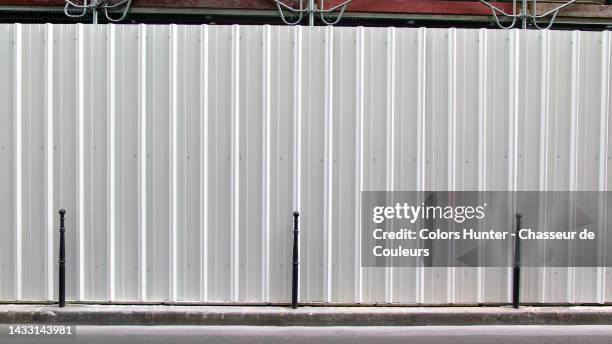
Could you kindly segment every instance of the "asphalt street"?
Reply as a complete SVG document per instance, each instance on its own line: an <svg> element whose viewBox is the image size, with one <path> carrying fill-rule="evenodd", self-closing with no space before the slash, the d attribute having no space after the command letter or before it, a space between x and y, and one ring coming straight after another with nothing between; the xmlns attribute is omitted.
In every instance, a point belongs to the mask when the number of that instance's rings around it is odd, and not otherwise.
<svg viewBox="0 0 612 344"><path fill-rule="evenodd" d="M596 326L584 325L582 326L442 326L420 327L266 327L244 326L79 326L75 328L75 334L68 336L9 335L6 326L0 336L0 343L6 344L53 343L76 343L103 344L124 343L128 344L149 343L162 344L185 343L203 343L220 344L243 343L255 344L326 343L366 344L374 343L389 344L393 343L412 344L452 344L471 344L490 343L501 344L512 343L529 344L574 343L579 344L612 343L612 326Z"/></svg>

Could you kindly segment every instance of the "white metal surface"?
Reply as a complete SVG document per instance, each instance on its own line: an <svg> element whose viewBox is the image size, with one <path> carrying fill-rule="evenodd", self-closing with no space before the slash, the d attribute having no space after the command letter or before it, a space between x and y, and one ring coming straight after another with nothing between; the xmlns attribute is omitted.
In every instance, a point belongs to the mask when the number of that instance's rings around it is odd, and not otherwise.
<svg viewBox="0 0 612 344"><path fill-rule="evenodd" d="M239 26L174 26L0 25L0 294L0 300L48 300L57 297L57 209L67 208L67 291L69 300L248 302L287 302L290 296L292 210L302 212L300 300L306 302L438 304L508 303L510 279L507 268L359 268L359 190L609 190L610 177L610 36L609 32L506 31L487 30ZM600 303L612 301L612 279L608 268L536 268L523 271L523 301L547 303Z"/></svg>

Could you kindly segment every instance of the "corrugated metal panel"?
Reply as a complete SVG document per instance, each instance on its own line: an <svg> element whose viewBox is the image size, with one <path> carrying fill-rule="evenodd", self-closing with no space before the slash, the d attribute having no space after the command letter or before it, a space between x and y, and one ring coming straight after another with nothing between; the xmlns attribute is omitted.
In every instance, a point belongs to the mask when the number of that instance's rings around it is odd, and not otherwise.
<svg viewBox="0 0 612 344"><path fill-rule="evenodd" d="M292 210L302 212L301 301L309 302L440 304L500 303L509 301L509 270L498 268L359 268L359 190L608 190L610 155L610 34L606 32L504 31L487 30L239 26L168 26L0 25L0 142L0 237L0 300L51 300L57 294L57 208L67 208L68 298L74 300L253 302L289 301ZM523 295L526 302L559 303L612 302L612 279L608 268L535 268L524 271Z"/></svg>

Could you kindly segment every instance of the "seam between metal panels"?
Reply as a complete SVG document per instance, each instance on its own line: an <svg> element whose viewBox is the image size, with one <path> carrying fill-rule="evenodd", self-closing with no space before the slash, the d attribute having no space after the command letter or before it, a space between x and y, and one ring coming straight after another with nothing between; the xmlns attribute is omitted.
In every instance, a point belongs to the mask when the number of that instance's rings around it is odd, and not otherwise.
<svg viewBox="0 0 612 344"><path fill-rule="evenodd" d="M602 55L601 85L600 116L600 145L599 162L600 166L599 185L599 190L607 190L608 185L607 184L608 171L607 167L608 143L609 106L610 78L610 36L609 31L604 31L600 40Z"/></svg>
<svg viewBox="0 0 612 344"><path fill-rule="evenodd" d="M577 186L576 173L576 167L574 163L576 162L576 148L578 127L578 97L577 88L579 85L579 72L578 68L579 58L579 52L578 48L579 44L579 35L577 31L573 31L570 43L571 45L571 84L570 91L571 89L570 104L571 121L570 134L570 178L569 185L570 191L575 191Z"/></svg>
<svg viewBox="0 0 612 344"><path fill-rule="evenodd" d="M356 164L355 168L356 174L355 207L356 218L355 235L355 291L356 295L355 300L356 303L362 303L363 297L363 277L361 265L361 192L363 188L363 158L364 150L363 146L364 98L364 60L365 56L364 51L364 27L358 27L356 34L356 107Z"/></svg>
<svg viewBox="0 0 612 344"><path fill-rule="evenodd" d="M190 242L194 240L191 236L191 225L188 218L190 199L194 192L199 196L199 190L192 188L188 188L192 178L191 163L191 158L193 154L193 146L189 140L193 136L189 131L190 127L189 120L190 115L188 102L189 96L188 90L193 89L188 83L188 72L185 66L196 65L193 61L188 62L188 51L196 42L188 40L191 28L181 28L180 42L184 45L179 48L183 53L178 55L177 62L183 66L179 72L182 78L180 83L184 90L180 95L181 110L177 114L182 114L177 129L177 140L180 140L180 144L182 148L182 154L177 155L178 162L183 170L178 175L183 180L180 184L180 196L183 206L179 208L182 225L177 225L177 246L180 241L181 248L177 250L177 255L181 255L180 262L177 257L177 264L181 263L179 268L180 272L177 268L177 279L180 277L177 290L177 298L185 300L190 298L188 287L190 283L188 278L192 271L188 256L190 250L188 246ZM182 238L178 235L182 232Z"/></svg>
<svg viewBox="0 0 612 344"><path fill-rule="evenodd" d="M417 185L420 190L425 190L425 165L426 121L426 81L425 72L427 60L426 59L426 32L425 28L419 28L417 40L418 57L417 62L418 69L417 74L417 125L418 129L417 136ZM425 271L424 267L417 267L417 277L415 278L417 294L417 303L424 303L425 295Z"/></svg>
<svg viewBox="0 0 612 344"><path fill-rule="evenodd" d="M448 159L447 173L448 175L448 190L452 191L456 191L456 147L455 143L456 139L456 31L453 27L446 32L448 54L447 56L448 76L447 93L448 101L447 105L448 127L447 137ZM455 303L455 283L447 283L447 297L448 303ZM456 270L454 266L447 268L447 277L449 281L456 281ZM454 253L454 245L450 248Z"/></svg>
<svg viewBox="0 0 612 344"><path fill-rule="evenodd" d="M543 30L539 35L541 42L541 73L540 77L541 81L540 94L540 170L539 181L540 191L546 191L548 187L547 184L548 165L547 156L549 147L548 144L548 137L547 137L549 121L549 94L548 90L549 82L549 62L550 60L548 51L549 49L549 35L547 30Z"/></svg>
<svg viewBox="0 0 612 344"><path fill-rule="evenodd" d="M540 156L539 179L539 191L546 191L548 188L548 161L549 145L548 138L549 116L549 94L548 90L549 84L549 64L550 60L549 51L550 46L549 33L546 29L538 34L541 41L541 50L540 101ZM542 284L540 301L545 302L547 289L546 267L542 267ZM541 225L545 225L545 219L541 219Z"/></svg>
<svg viewBox="0 0 612 344"><path fill-rule="evenodd" d="M325 151L324 155L325 159L324 170L324 215L325 237L324 241L325 245L324 258L324 278L325 284L324 295L326 301L330 302L332 298L332 253L333 241L332 243L333 213L333 63L334 59L333 54L333 27L328 25L325 29L324 47L325 51L325 83L324 87L325 135Z"/></svg>
<svg viewBox="0 0 612 344"><path fill-rule="evenodd" d="M53 135L54 131L53 121L54 117L53 106L53 44L53 26L50 24L45 24L45 37L44 41L45 45L45 87L46 95L45 93L46 155L46 182L45 180L46 188L45 202L46 208L46 250L45 263L47 299L54 299L54 267L55 265L53 261L54 245L54 204L53 200L54 194L54 147Z"/></svg>
<svg viewBox="0 0 612 344"><path fill-rule="evenodd" d="M312 181L313 149L311 144L313 141L313 105L307 100L304 104L305 113L304 114L305 133L304 146L304 168L306 176L304 179L305 192L304 193L305 208L309 211L315 212L313 208L313 194L310 192L312 188ZM303 75L304 91L304 97L309 100L313 98L312 74L313 66L313 45L317 43L311 29L304 34L306 42L304 52L304 71ZM309 264L310 250L313 235L309 232L302 231L302 238L306 239L304 245L305 249L303 253L300 253L300 257L304 257L304 261L301 261L304 267L303 272L305 282L303 287L304 291L304 298L308 299L312 299L313 291L314 287L319 287L315 283L311 286L307 281L316 281L313 276L311 264ZM320 243L322 241L321 250L323 255L325 251L325 219L320 222L321 228L313 227L320 231L321 235ZM302 227L307 226L311 223L308 220L310 213L303 216ZM325 290L324 282L320 289ZM325 273L322 273L322 278L325 278ZM326 194L323 190L321 197ZM322 160L322 155L318 157ZM313 224L318 224L314 220ZM324 261L324 257L320 260Z"/></svg>
<svg viewBox="0 0 612 344"><path fill-rule="evenodd" d="M573 31L570 42L571 46L571 82L570 111L571 115L570 136L570 170L569 191L576 191L577 183L577 159L576 150L578 130L578 108L579 66L579 51L580 39L578 31ZM575 275L575 268L568 266L567 283L567 303L573 303L575 298L575 285L574 281ZM575 259L575 253L570 246L568 255ZM573 222L575 217L570 213L570 221Z"/></svg>
<svg viewBox="0 0 612 344"><path fill-rule="evenodd" d="M23 256L22 247L23 235L22 212L22 166L23 162L22 139L22 75L23 71L22 66L22 24L15 24L13 41L14 51L14 62L15 66L14 70L15 92L14 104L15 120L15 170L14 168L15 178L14 190L15 196L15 256L15 296L17 300L22 299L22 280L23 282L22 265Z"/></svg>
<svg viewBox="0 0 612 344"><path fill-rule="evenodd" d="M517 142L518 120L518 108L519 60L519 43L520 31L517 29L513 29L508 32L509 36L507 40L509 46L508 85L509 89L508 106L508 130L509 128L507 161L508 169L508 191L517 191L517 180L516 175L517 171L516 146ZM506 284L507 300L511 299L512 288L511 267L507 267Z"/></svg>
<svg viewBox="0 0 612 344"><path fill-rule="evenodd" d="M487 85L486 81L487 77L487 29L480 29L478 32L478 107L478 172L478 190L486 190L486 156L487 152L485 143L487 129L486 114L487 98L486 100L487 89ZM480 304L484 302L484 295L483 291L485 287L484 276L485 272L482 267L477 267L477 300Z"/></svg>
<svg viewBox="0 0 612 344"><path fill-rule="evenodd" d="M609 83L610 77L610 48L609 31L603 31L600 41L602 55L601 66L602 64L601 74L600 125L599 170L598 190L608 190L608 168L607 164L608 150L608 131L609 121L608 117L609 109L609 95L610 87ZM596 301L602 304L605 302L605 294L606 280L605 275L606 271L606 267L597 267L597 292ZM605 261L605 252L603 244L606 240L606 232L601 230L603 237L599 242L598 248L601 253L600 260ZM600 210L600 217L598 222L602 228L606 228L607 218L606 213Z"/></svg>
<svg viewBox="0 0 612 344"><path fill-rule="evenodd" d="M173 23L170 27L170 34L169 38L170 42L170 93L171 143L171 214L170 253L170 299L176 302L178 295L178 234L178 39L177 26Z"/></svg>
<svg viewBox="0 0 612 344"><path fill-rule="evenodd" d="M293 90L293 184L293 207L295 211L301 211L301 152L301 137L302 103L301 104L302 91L302 26L297 26L293 28L293 71L294 75ZM298 300L300 300L301 288L299 288L301 284L301 272L298 276ZM298 258L298 262L301 261L300 258L303 251L300 246ZM300 272L302 269L300 266Z"/></svg>
<svg viewBox="0 0 612 344"><path fill-rule="evenodd" d="M509 135L508 142L508 185L510 191L516 191L517 187L517 181L516 174L517 170L516 157L517 153L516 151L518 124L518 103L519 67L519 43L520 31L516 29L509 30L509 68L508 66L509 77L508 120Z"/></svg>
<svg viewBox="0 0 612 344"><path fill-rule="evenodd" d="M454 28L449 28L447 34L446 33L448 54L447 57L448 76L447 93L448 101L447 105L448 127L448 139L447 143L448 153L448 190L455 191L456 189L456 178L455 174L456 170L455 162L456 158L456 150L455 146L456 136L456 32Z"/></svg>
<svg viewBox="0 0 612 344"><path fill-rule="evenodd" d="M571 58L570 105L570 117L571 121L570 128L570 154L569 161L570 165L569 188L570 191L575 191L577 186L576 173L576 164L577 160L576 153L577 136L578 130L578 94L577 89L579 82L579 74L577 62L579 64L579 53L578 49L579 43L579 36L577 31L573 31L570 42L571 46ZM567 271L566 283L567 297L566 301L570 303L574 301L575 286L573 282L575 275L575 269L568 266ZM574 251L570 248L567 254L574 259ZM570 221L573 222L574 218L570 213Z"/></svg>
<svg viewBox="0 0 612 344"><path fill-rule="evenodd" d="M116 118L115 106L116 100L115 94L116 86L115 82L116 62L116 52L115 48L116 36L116 26L111 23L108 27L107 37L108 43L108 66L109 70L108 81L108 132L107 132L109 144L108 157L108 173L109 177L108 194L108 210L109 214L108 219L108 271L108 296L110 301L115 301L115 241L116 193L116 173L115 168L116 154L115 150L116 146L115 130Z"/></svg>
<svg viewBox="0 0 612 344"><path fill-rule="evenodd" d="M94 134L95 121L94 103L93 99L96 90L94 84L94 80L96 72L93 67L98 63L97 48L96 43L98 27L87 26L86 33L88 40L92 43L85 50L84 55L90 58L86 60L91 64L84 75L85 80L84 84L89 87L89 92L85 92L86 86L84 89L84 94L89 103L85 110L84 115L88 117L89 122L84 131L84 151L85 156L84 161L89 170L86 174L84 187L85 197L85 203L89 212L88 214L84 211L87 226L85 231L84 240L85 245L84 250L88 263L85 267L85 289L88 283L92 286L96 284L95 263L95 231L94 226L97 222L97 212L94 211L95 188L93 184L98 171L95 168L96 157L94 152L96 144ZM92 297L97 297L94 286L88 290ZM87 79L89 73L92 79ZM87 176L90 178L87 182ZM85 240L87 234L87 240Z"/></svg>
<svg viewBox="0 0 612 344"><path fill-rule="evenodd" d="M77 211L78 215L77 248L78 252L77 295L77 300L82 300L86 297L84 294L85 290L84 243L85 216L84 212L85 206L85 161L84 120L85 105L84 101L85 97L84 88L85 79L84 68L84 24L77 24L77 63L78 67L77 76L78 117L77 121L78 125L77 159L78 163L78 207Z"/></svg>
<svg viewBox="0 0 612 344"><path fill-rule="evenodd" d="M270 244L270 174L271 154L270 150L271 144L270 121L271 109L270 105L271 69L271 51L270 47L271 33L271 29L269 25L263 25L262 50L262 58L263 62L262 75L263 84L262 89L263 138L262 143L263 154L262 173L262 208L263 212L262 221L262 231L263 231L261 247L262 251L262 293L261 297L263 301L270 301L269 291L270 281L270 254L269 250Z"/></svg>
<svg viewBox="0 0 612 344"><path fill-rule="evenodd" d="M147 167L146 163L147 147L147 91L146 87L147 83L147 57L146 53L147 29L144 24L140 24L138 36L139 40L139 101L139 185L139 295L142 301L147 300L147 206L146 202L147 198Z"/></svg>
<svg viewBox="0 0 612 344"><path fill-rule="evenodd" d="M147 122L147 126L150 126L150 145L148 145L145 168L150 175L150 187L148 190L148 196L144 201L144 205L150 213L150 221L147 222L147 239L150 243L145 242L147 252L150 248L151 261L147 258L147 265L144 267L147 271L147 284L152 298L156 297L160 288L156 288L157 284L156 278L158 278L160 274L156 266L156 259L160 252L158 248L160 226L159 221L160 214L157 210L160 202L160 189L164 190L158 186L159 172L156 165L157 163L160 144L157 140L160 136L157 132L159 125L158 121L159 115L158 94L158 90L167 86L158 84L159 77L157 68L160 58L155 52L160 44L157 32L161 31L161 27L153 26L149 26L146 33L147 41L145 46L150 45L152 48L152 53L146 57L150 59L151 73L148 82L150 86L145 84L146 92L150 92L151 98ZM160 147L172 149L168 147L171 143L170 130L171 122L166 126L169 142ZM163 109L163 116L169 116L169 108ZM171 210L171 200L168 206L167 212ZM169 177L171 168L167 167ZM152 39L148 41L149 33ZM148 284L150 275L151 285ZM167 242L169 238L167 238L162 241ZM167 229L170 233L169 223ZM143 130L149 130L146 126ZM168 216L169 221L172 218Z"/></svg>
<svg viewBox="0 0 612 344"><path fill-rule="evenodd" d="M387 54L386 79L387 83L386 96L386 136L386 191L394 191L394 167L395 123L395 44L395 28L388 28L386 38ZM385 267L385 300L388 304L393 302L394 269L391 267Z"/></svg>
<svg viewBox="0 0 612 344"><path fill-rule="evenodd" d="M231 124L231 207L231 297L232 301L239 301L239 219L240 215L239 202L239 182L240 155L239 148L240 133L239 112L239 82L240 84L239 53L240 27L237 25L232 25L231 30Z"/></svg>
<svg viewBox="0 0 612 344"><path fill-rule="evenodd" d="M209 62L208 58L209 50L209 27L203 24L200 31L200 48L201 53L200 60L201 74L200 78L201 94L200 102L201 124L201 135L200 140L201 148L200 175L201 188L200 192L201 206L200 242L201 262L201 298L204 302L208 300L208 227L208 194L209 190L208 185L208 172L209 164L208 160L209 120L208 102L209 82Z"/></svg>
<svg viewBox="0 0 612 344"><path fill-rule="evenodd" d="M180 93L183 111L178 113L182 113L182 120L179 128L182 132L178 136L181 140L181 144L183 148L183 154L178 156L182 169L181 177L183 181L180 185L183 205L180 209L180 216L183 220L182 225L177 228L177 240L179 237L179 231L183 234L181 242L181 255L182 259L181 263L182 276L177 269L177 279L180 275L180 290L177 291L177 298L185 300L190 298L188 290L191 267L190 259L188 257L189 249L188 244L193 240L190 235L192 230L188 218L190 199L194 192L199 196L199 190L190 188L188 191L189 178L192 178L191 165L190 161L193 154L191 150L193 147L188 140L192 136L189 132L189 108L188 103L190 86L188 85L187 66L197 64L188 62L188 51L189 47L198 44L191 40L192 45L188 43L188 38L191 31L187 28L183 27L181 31L181 41L184 46L180 49L184 52L180 58L180 62L184 68L180 72L183 78L181 84L185 91ZM179 252L177 249L177 256Z"/></svg>
<svg viewBox="0 0 612 344"><path fill-rule="evenodd" d="M120 190L120 199L122 200L122 204L125 204L126 194L126 155L122 151L119 158L121 162L120 172L116 172L121 174L121 182L119 186ZM126 256L126 246L124 238L126 233L125 229L126 217L124 213L122 213L118 225L121 229L120 238L120 248L115 248L115 252L120 249L122 258ZM120 278L121 282L119 286L116 287L120 288L121 298L126 298L126 272L130 270L128 267L126 270L126 264L122 262ZM121 119L122 123L120 132L121 142L126 142L126 120L124 115ZM120 82L123 88L126 83L126 71L125 62L120 66L121 72ZM119 49L123 50L126 45L126 38L125 31L122 27L121 32L123 35ZM122 101L120 110L122 115L126 114L126 102ZM121 57L123 63L126 59L126 54L122 52ZM115 187L117 187L118 185L115 177Z"/></svg>
<svg viewBox="0 0 612 344"><path fill-rule="evenodd" d="M486 132L487 128L486 123L486 111L487 101L486 97L487 91L487 48L487 29L480 29L478 33L478 54L479 58L478 65L478 87L479 91L478 104L479 132L478 148L479 150L479 165L478 169L479 173L478 181L480 190L486 190L486 156L487 152L485 143L486 137Z"/></svg>

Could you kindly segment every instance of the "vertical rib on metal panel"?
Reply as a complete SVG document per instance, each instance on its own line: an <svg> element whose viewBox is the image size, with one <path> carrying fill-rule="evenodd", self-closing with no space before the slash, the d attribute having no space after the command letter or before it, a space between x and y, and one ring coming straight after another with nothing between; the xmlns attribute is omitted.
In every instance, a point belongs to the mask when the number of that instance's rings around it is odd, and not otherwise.
<svg viewBox="0 0 612 344"><path fill-rule="evenodd" d="M22 166L23 162L22 141L22 54L22 24L16 24L14 30L14 42L14 77L15 93L14 97L15 131L15 164L14 168L15 178L14 186L15 218L15 298L19 301L22 297L22 288L23 274L22 262L23 258L22 247L22 237L23 233L22 216Z"/></svg>
<svg viewBox="0 0 612 344"><path fill-rule="evenodd" d="M478 103L478 171L478 190L486 190L487 185L486 180L486 158L487 154L485 141L486 143L487 124L486 119L487 97L487 39L487 29L480 29L478 33L478 74L478 92L479 96ZM478 266L477 271L478 284L477 301L480 303L484 302L484 295L483 291L485 287L484 282L484 269Z"/></svg>
<svg viewBox="0 0 612 344"><path fill-rule="evenodd" d="M78 67L77 76L77 93L78 111L77 115L78 129L77 151L78 173L78 196L77 194L78 203L77 210L78 222L77 236L78 248L77 297L79 301L85 299L85 270L84 263L85 259L84 254L85 202L85 139L84 135L85 99L85 74L84 67L85 61L84 50L85 28L83 24L77 24L77 63Z"/></svg>
<svg viewBox="0 0 612 344"><path fill-rule="evenodd" d="M540 66L541 72L540 77L541 81L540 94L540 164L539 187L541 191L547 190L547 178L548 162L547 158L548 150L548 145L547 132L549 117L549 105L548 103L549 97L549 34L548 30L544 30L539 33L541 42L541 57Z"/></svg>
<svg viewBox="0 0 612 344"><path fill-rule="evenodd" d="M231 200L231 297L232 301L238 301L239 297L239 253L240 255L239 246L240 241L239 234L240 211L239 206L239 185L240 181L239 168L240 165L239 146L240 125L239 120L239 93L240 87L239 53L240 27L237 25L233 25L231 31L231 96L231 183L231 192L230 194Z"/></svg>
<svg viewBox="0 0 612 344"><path fill-rule="evenodd" d="M208 300L208 230L208 172L209 166L208 162L209 116L208 108L209 108L208 100L209 84L209 62L208 58L209 50L209 29L208 25L202 25L200 33L201 55L200 60L201 74L200 78L201 92L200 104L201 124L200 144L201 148L200 171L200 183L201 187L200 194L201 203L200 236L201 270L201 284L200 288L201 292L201 300L205 301Z"/></svg>
<svg viewBox="0 0 612 344"><path fill-rule="evenodd" d="M262 70L262 78L263 82L262 87L262 112L263 116L262 131L263 135L262 146L263 156L262 169L262 209L263 213L262 220L262 240L261 244L262 260L262 301L268 301L270 298L269 292L270 286L270 227L270 166L271 162L270 143L270 92L271 58L270 40L271 38L271 29L269 25L264 25L263 29L262 48L263 63Z"/></svg>
<svg viewBox="0 0 612 344"><path fill-rule="evenodd" d="M426 134L425 130L426 122L426 109L425 107L426 101L426 32L425 28L418 28L418 48L417 97L417 175L417 186L418 190L424 190L425 184L425 167L426 169L425 158L426 155L425 150ZM417 275L415 279L417 294L417 303L423 303L425 296L425 280L424 275L425 271L423 267L417 267Z"/></svg>
<svg viewBox="0 0 612 344"><path fill-rule="evenodd" d="M178 270L178 178L178 43L177 26L173 23L170 27L170 80L170 106L171 128L171 214L170 253L170 301L177 301L178 285L178 278L177 274Z"/></svg>
<svg viewBox="0 0 612 344"><path fill-rule="evenodd" d="M519 94L518 90L519 68L519 40L520 30L514 29L509 32L509 48L510 56L508 69L509 73L508 82L509 91L508 110L508 128L509 132L508 141L509 148L508 157L508 187L510 191L516 191L517 185L517 168L516 149L518 134L518 98Z"/></svg>
<svg viewBox="0 0 612 344"><path fill-rule="evenodd" d="M576 191L577 183L577 173L578 163L576 145L577 145L578 125L578 97L579 77L579 48L580 42L579 37L579 31L573 31L570 42L571 46L571 75L570 88L571 92L570 101L570 114L571 118L570 131L570 141L569 146L570 150L569 169L570 173L569 178L569 191ZM573 303L575 298L575 273L576 271L574 267L568 267L567 282L567 303ZM574 253L570 246L568 254L573 259ZM570 214L570 221L574 218Z"/></svg>
<svg viewBox="0 0 612 344"><path fill-rule="evenodd" d="M293 206L294 210L300 210L300 194L301 172L301 122L302 74L302 26L295 26L293 33L293 43L294 47L293 56L294 75L293 86L293 167Z"/></svg>
<svg viewBox="0 0 612 344"><path fill-rule="evenodd" d="M108 296L110 301L115 301L115 223L116 211L115 207L116 201L115 199L116 195L115 191L116 176L115 165L116 161L115 152L116 143L115 120L115 105L116 101L115 92L116 52L115 48L116 36L116 26L111 23L108 27L107 39L108 41L108 126L107 139L109 143L108 154L108 174L109 178L108 189L108 241L107 245L108 253Z"/></svg>
<svg viewBox="0 0 612 344"><path fill-rule="evenodd" d="M541 42L541 58L540 67L541 71L540 78L540 139L539 141L540 147L539 186L539 191L548 191L548 162L549 142L548 137L549 115L549 65L550 61L549 54L549 31L544 30L539 33ZM541 297L540 302L546 301L546 286L547 282L546 277L546 267L541 268ZM544 217L539 221L545 221Z"/></svg>
<svg viewBox="0 0 612 344"><path fill-rule="evenodd" d="M387 97L386 102L386 141L386 191L394 191L394 170L395 122L395 33L395 28L387 28L386 46L387 44L387 65L386 74L387 86L386 93ZM388 304L393 302L393 268L388 266L385 270L386 283L385 294L385 300Z"/></svg>
<svg viewBox="0 0 612 344"><path fill-rule="evenodd" d="M448 149L448 190L455 190L456 186L455 182L456 156L456 112L456 31L454 28L450 28L447 33L448 53L448 75L447 96L448 134L448 143L447 141ZM450 280L454 280L452 277Z"/></svg>
<svg viewBox="0 0 612 344"><path fill-rule="evenodd" d="M47 290L46 298L50 300L54 298L53 286L54 284L54 269L55 265L53 260L54 246L54 220L55 216L53 200L54 194L54 172L54 142L53 138L54 132L53 122L54 124L53 101L54 96L53 87L54 83L53 78L53 71L54 67L53 58L53 47L54 43L53 26L47 23L45 26L45 74L46 89L45 102L46 106L45 110L46 114L45 118L46 130L46 193L45 197L46 213L46 249L45 262Z"/></svg>
<svg viewBox="0 0 612 344"><path fill-rule="evenodd" d="M577 129L578 121L577 122L578 109L578 101L579 63L579 32L573 30L570 43L571 45L571 84L570 88L571 92L570 101L571 125L570 130L570 164L569 168L570 170L569 191L576 191L576 172L577 166L576 147L578 127Z"/></svg>
<svg viewBox="0 0 612 344"><path fill-rule="evenodd" d="M333 27L328 25L325 29L325 83L324 87L325 91L324 100L325 122L325 139L324 194L324 223L325 227L324 250L324 258L325 286L324 293L326 302L331 302L332 298L332 241L333 219L332 199L333 197L333 130Z"/></svg>
<svg viewBox="0 0 612 344"><path fill-rule="evenodd" d="M141 301L147 301L147 204L147 129L147 57L146 53L147 49L147 29L144 24L140 24L138 36L139 40L139 140L139 164L138 168L139 178L139 267L139 293Z"/></svg>
<svg viewBox="0 0 612 344"><path fill-rule="evenodd" d="M447 96L448 134L447 142L448 148L448 168L447 175L448 181L447 190L456 191L455 179L456 167L456 108L456 30L452 28L447 31L448 57L448 75ZM447 299L449 303L455 303L455 284L456 278L455 271L455 267L449 267L447 270L448 281L447 290ZM454 246L450 249L454 250Z"/></svg>
<svg viewBox="0 0 612 344"><path fill-rule="evenodd" d="M508 140L508 191L517 191L517 154L516 150L518 130L518 108L519 54L519 38L520 32L517 28L509 31L508 41L509 45L508 85L508 133L509 131ZM512 288L511 287L512 281L510 272L512 268L507 268L507 277L506 282L507 298L511 299Z"/></svg>
<svg viewBox="0 0 612 344"><path fill-rule="evenodd" d="M608 131L609 125L609 115L610 69L610 40L609 31L604 31L601 36L600 41L602 51L601 60L601 81L600 88L601 92L600 99L600 121L599 172L598 190L603 191L608 190L608 145L609 135ZM598 267L597 280L597 294L596 301L602 305L605 301L606 277L605 279L606 267ZM604 211L600 211L600 217L598 221L600 228L606 228L607 218ZM603 242L606 242L606 237L607 233L603 232L603 238L600 239L598 249L605 255ZM602 261L605 256L600 258Z"/></svg>
<svg viewBox="0 0 612 344"><path fill-rule="evenodd" d="M302 26L296 26L293 32L293 43L294 47L293 56L293 71L294 75L293 86L293 170L293 209L297 211L301 211L300 196L301 198L301 133L301 117L302 103L301 104L302 91ZM301 273L299 273L297 283L299 287L301 284ZM300 299L300 292L301 288L298 288L298 302ZM304 252L300 248L299 253ZM300 256L298 256L298 263L300 260Z"/></svg>
<svg viewBox="0 0 612 344"><path fill-rule="evenodd" d="M364 50L364 27L358 27L356 37L356 104L356 140L355 145L356 149L355 166L356 175L355 200L355 212L356 216L355 237L355 298L355 303L362 303L363 293L363 277L361 265L361 192L363 188L363 142L364 136L363 132L364 110L364 71L365 73L364 62L365 57Z"/></svg>
<svg viewBox="0 0 612 344"><path fill-rule="evenodd" d="M602 52L601 59L602 68L601 73L601 83L600 88L601 92L600 101L600 144L599 163L600 167L599 182L599 190L602 191L607 190L608 170L607 170L608 140L608 129L609 119L610 83L610 31L604 31L600 39Z"/></svg>
<svg viewBox="0 0 612 344"><path fill-rule="evenodd" d="M479 68L478 85L479 92L478 107L478 111L479 125L478 129L479 163L478 169L479 173L478 180L478 184L479 190L486 190L486 147L485 143L487 126L486 127L487 87L487 29L480 29L478 35L478 41L479 57L478 64Z"/></svg>

